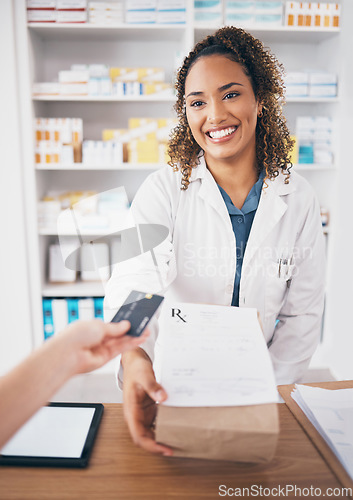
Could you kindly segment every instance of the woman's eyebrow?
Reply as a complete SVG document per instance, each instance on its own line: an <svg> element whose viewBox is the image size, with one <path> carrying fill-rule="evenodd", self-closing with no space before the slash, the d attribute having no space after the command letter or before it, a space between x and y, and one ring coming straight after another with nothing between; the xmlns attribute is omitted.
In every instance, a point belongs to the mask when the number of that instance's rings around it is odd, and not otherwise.
<svg viewBox="0 0 353 500"><path fill-rule="evenodd" d="M190 96L196 96L201 95L205 92L199 91L194 91L196 92L191 92L184 98L188 98Z"/></svg>
<svg viewBox="0 0 353 500"><path fill-rule="evenodd" d="M225 85L220 87L218 90L221 92L226 90L233 86L243 86L242 84L234 82L230 82L232 83L229 83Z"/></svg>
<svg viewBox="0 0 353 500"><path fill-rule="evenodd" d="M218 91L221 92L226 90L233 86L244 86L240 83L232 82L227 84L226 84L218 88ZM196 92L191 92L185 97L187 98L190 96L198 96L204 94L204 92L202 91L194 91Z"/></svg>

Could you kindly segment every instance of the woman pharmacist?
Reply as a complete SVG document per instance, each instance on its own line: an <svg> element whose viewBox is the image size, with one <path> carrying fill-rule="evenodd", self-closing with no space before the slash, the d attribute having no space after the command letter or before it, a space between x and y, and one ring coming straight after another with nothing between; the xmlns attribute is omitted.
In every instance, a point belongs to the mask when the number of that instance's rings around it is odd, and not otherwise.
<svg viewBox="0 0 353 500"><path fill-rule="evenodd" d="M239 28L225 27L196 45L193 51L186 57L177 77L177 111L179 122L172 135L169 148L172 168L166 167L150 175L137 193L132 206L136 224L152 223L167 226L169 237L154 250L156 262L150 252L131 260L129 264L117 266L107 288L106 305L114 309L121 303L128 287L156 292L162 290L161 280L168 297L180 301L256 308L259 312L278 384L291 383L303 376L319 340L324 298L324 244L318 203L309 184L296 173L290 172L290 154L293 144L280 106L284 93L281 66L273 55L263 47L261 42ZM168 397L162 387L156 382L152 366L157 329L155 324L149 340L140 348L123 355L122 363L124 374L124 413L134 442L153 453L172 454L170 449L154 442L152 426L155 413L155 401L163 401Z"/></svg>

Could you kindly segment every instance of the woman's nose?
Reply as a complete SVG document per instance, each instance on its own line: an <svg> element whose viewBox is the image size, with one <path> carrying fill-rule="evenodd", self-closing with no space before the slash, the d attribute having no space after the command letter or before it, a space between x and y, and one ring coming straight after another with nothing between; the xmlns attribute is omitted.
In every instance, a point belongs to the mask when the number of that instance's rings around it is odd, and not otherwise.
<svg viewBox="0 0 353 500"><path fill-rule="evenodd" d="M208 113L207 120L209 123L216 124L220 123L226 119L227 115L226 110L222 102L213 102L209 104L208 109Z"/></svg>

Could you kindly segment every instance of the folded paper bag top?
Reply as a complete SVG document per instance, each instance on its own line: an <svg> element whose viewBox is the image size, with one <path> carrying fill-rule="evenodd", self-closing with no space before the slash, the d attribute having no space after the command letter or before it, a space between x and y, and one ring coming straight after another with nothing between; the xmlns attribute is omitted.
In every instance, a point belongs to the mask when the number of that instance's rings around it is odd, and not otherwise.
<svg viewBox="0 0 353 500"><path fill-rule="evenodd" d="M279 432L279 424L277 403L256 405L227 407L170 407L159 404L156 423L156 441L172 447L175 456L257 463L268 462L273 458L276 448Z"/></svg>

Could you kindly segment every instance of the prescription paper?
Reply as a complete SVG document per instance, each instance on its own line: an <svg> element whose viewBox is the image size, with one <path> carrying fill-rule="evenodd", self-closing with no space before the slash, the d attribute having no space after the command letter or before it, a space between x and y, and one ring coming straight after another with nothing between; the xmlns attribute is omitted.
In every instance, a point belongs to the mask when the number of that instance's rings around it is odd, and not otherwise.
<svg viewBox="0 0 353 500"><path fill-rule="evenodd" d="M162 364L161 383L168 395L164 405L182 407L238 406L245 405L253 405L278 402L278 396L273 369L267 347L258 319L256 309L221 306L180 303L167 303L163 309L161 321L162 353Z"/></svg>

